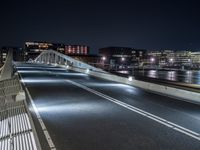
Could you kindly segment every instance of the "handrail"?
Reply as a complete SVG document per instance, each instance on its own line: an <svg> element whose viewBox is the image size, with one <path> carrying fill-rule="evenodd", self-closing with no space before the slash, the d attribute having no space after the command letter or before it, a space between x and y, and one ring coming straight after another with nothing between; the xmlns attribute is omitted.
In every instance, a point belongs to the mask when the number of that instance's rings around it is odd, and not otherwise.
<svg viewBox="0 0 200 150"><path fill-rule="evenodd" d="M8 96L17 95L22 89L21 85L18 78L13 78L15 79L9 79L1 81L0 82L0 97L4 97Z"/></svg>
<svg viewBox="0 0 200 150"><path fill-rule="evenodd" d="M53 61L56 64L62 64L71 66L76 67L87 69L93 70L96 71L105 72L102 69L94 67L88 64L75 59L71 57L58 52L53 50L46 50L40 54L34 61L35 62L41 63L45 63L47 64ZM56 62L59 60L63 60L64 61L62 62ZM65 63L62 63L64 62L65 60Z"/></svg>
<svg viewBox="0 0 200 150"><path fill-rule="evenodd" d="M18 76L14 76L14 78L1 81L0 82L0 150L7 149L13 150L14 149L19 150L23 149L36 150L41 150L41 148L37 138L33 123L31 122L32 120L25 99L25 97L21 100L16 101L15 98L19 93L23 91L22 88L20 81Z"/></svg>

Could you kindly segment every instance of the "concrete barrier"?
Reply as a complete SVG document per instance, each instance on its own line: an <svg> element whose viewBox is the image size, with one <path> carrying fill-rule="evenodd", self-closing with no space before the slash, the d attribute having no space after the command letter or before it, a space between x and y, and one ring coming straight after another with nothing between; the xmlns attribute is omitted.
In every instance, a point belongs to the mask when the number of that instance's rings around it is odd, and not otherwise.
<svg viewBox="0 0 200 150"><path fill-rule="evenodd" d="M83 73L86 73L93 76L104 79L121 83L130 85L136 87L155 93L167 96L181 100L193 103L198 104L200 105L200 93L196 92L189 91L172 87L168 86L161 85L153 83L146 82L133 79L130 82L128 78L122 77L108 73L104 73L100 72L90 71L88 72L87 70L78 68L70 67L71 70ZM63 67L62 65L61 67Z"/></svg>
<svg viewBox="0 0 200 150"><path fill-rule="evenodd" d="M115 75L111 74L107 72L104 73L80 68L76 68L71 66L66 67L65 65L56 65L56 66L71 70L78 72L85 73L92 76L99 78L108 80L120 83L126 84L143 89L147 91L161 95L162 95L177 99L178 100L186 101L192 103L200 105L200 92L187 91L187 90L175 88L174 87L166 86L148 82L141 81L133 79L130 82L128 78L122 77ZM54 65L56 64L52 64L50 65Z"/></svg>

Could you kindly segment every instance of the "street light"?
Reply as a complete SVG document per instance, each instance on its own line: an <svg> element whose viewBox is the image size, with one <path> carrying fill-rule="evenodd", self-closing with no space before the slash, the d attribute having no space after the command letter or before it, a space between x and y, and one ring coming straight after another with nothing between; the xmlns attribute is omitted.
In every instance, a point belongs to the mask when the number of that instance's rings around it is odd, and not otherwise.
<svg viewBox="0 0 200 150"><path fill-rule="evenodd" d="M152 63L155 61L155 58L152 57L150 60Z"/></svg>

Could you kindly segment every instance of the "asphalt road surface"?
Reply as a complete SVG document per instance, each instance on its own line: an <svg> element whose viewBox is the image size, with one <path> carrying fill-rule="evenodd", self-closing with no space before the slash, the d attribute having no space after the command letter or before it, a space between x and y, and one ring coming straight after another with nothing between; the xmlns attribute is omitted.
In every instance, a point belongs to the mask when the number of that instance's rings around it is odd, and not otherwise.
<svg viewBox="0 0 200 150"><path fill-rule="evenodd" d="M23 64L18 64L17 68L22 77L22 80L26 86L41 118L49 134L54 145L57 150L159 150L200 150L200 106L163 96L150 93L138 88L118 83L92 77L85 74L65 70L61 68L47 66L43 65ZM46 140L44 140L47 136L41 134L41 127L36 123L36 129L39 135L43 149L48 149L44 144ZM37 123L37 118L33 118Z"/></svg>

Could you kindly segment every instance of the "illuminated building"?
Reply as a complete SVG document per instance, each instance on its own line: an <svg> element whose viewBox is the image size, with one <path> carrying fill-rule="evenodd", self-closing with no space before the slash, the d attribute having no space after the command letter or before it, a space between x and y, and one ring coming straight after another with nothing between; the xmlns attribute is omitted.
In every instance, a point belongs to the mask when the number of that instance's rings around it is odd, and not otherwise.
<svg viewBox="0 0 200 150"><path fill-rule="evenodd" d="M68 55L88 55L89 53L89 47L84 45L65 45L65 54Z"/></svg>
<svg viewBox="0 0 200 150"><path fill-rule="evenodd" d="M145 60L146 56L146 50L132 48L126 47L105 47L107 48L103 48L99 49L99 54L103 59L104 57L104 63L109 64L114 66L117 65L129 65L133 64L135 65L139 65L139 63Z"/></svg>
<svg viewBox="0 0 200 150"><path fill-rule="evenodd" d="M64 53L65 49L65 45L64 44L56 43L40 42L26 42L25 45L25 54L26 60L32 59L36 58L39 54L45 50L54 50L59 52Z"/></svg>

